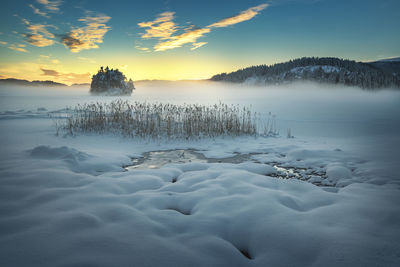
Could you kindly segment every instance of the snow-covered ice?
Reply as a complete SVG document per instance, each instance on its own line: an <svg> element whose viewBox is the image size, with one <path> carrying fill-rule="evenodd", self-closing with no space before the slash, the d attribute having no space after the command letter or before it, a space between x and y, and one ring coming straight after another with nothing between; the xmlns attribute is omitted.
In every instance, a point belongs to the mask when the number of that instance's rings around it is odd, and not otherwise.
<svg viewBox="0 0 400 267"><path fill-rule="evenodd" d="M400 119L400 93L395 91L367 92L349 88L320 88L316 85L300 85L289 88L269 88L219 87L213 84L190 84L192 90L189 94L180 83L159 84L150 83L139 85L131 100L189 102L203 103L221 100L228 103L251 104L256 111L274 113L283 132L290 127L295 138L277 137L227 137L193 140L156 140L130 139L109 135L55 136L54 119L49 116L54 111L66 112L65 107L93 100L112 101L113 97L93 98L86 92L77 90L56 92L43 89L1 88L0 127L0 266L399 266L400 262L400 193L400 178L398 174ZM162 162L160 168L125 169L132 161L151 151L175 151L193 150L206 158L222 159L211 161ZM278 171L274 166L296 169L310 180L276 178ZM222 160L240 154L248 156L239 163L230 163Z"/></svg>

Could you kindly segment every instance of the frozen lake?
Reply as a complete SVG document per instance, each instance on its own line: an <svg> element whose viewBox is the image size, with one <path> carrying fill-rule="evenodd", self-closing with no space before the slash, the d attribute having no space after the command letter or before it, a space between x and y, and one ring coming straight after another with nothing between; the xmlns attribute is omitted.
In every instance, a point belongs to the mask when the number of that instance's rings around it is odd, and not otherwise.
<svg viewBox="0 0 400 267"><path fill-rule="evenodd" d="M72 107L79 103L102 102L110 102L118 98L134 101L156 102L180 104L186 103L211 104L222 102L228 104L239 104L243 106L251 106L252 110L266 116L270 112L276 116L277 125L281 136L286 136L288 128L295 137L322 138L335 138L357 149L364 149L366 154L391 161L395 157L400 158L400 152L395 148L400 147L400 90L390 90L368 91L357 88L320 85L312 83L279 86L261 87L246 85L236 85L203 81L169 82L155 81L153 82L140 82L136 84L136 89L130 97L92 96L88 93L88 88L40 88L36 87L24 88L13 87L9 88L1 88L0 93L1 100L0 112L13 111L36 111L42 107L49 111L58 110L67 107Z"/></svg>
<svg viewBox="0 0 400 267"><path fill-rule="evenodd" d="M0 95L0 266L166 266L226 266L398 266L400 262L399 230L400 214L399 203L400 177L398 173L400 138L400 91L386 90L374 91L309 84L299 84L263 88L246 85L234 85L203 82L137 82L135 92L124 100L181 104L185 103L212 104L220 102L249 106L261 114L275 113L280 136L275 137L253 136L204 138L200 139L132 139L110 134L79 134L75 136L55 136L54 121L48 116L51 112L89 102L112 102L116 97L89 96L88 88L36 88L1 87ZM288 127L295 138L285 138Z"/></svg>
<svg viewBox="0 0 400 267"><path fill-rule="evenodd" d="M49 110L56 110L81 103L96 102L109 102L117 98L127 99L135 101L158 102L180 104L186 103L211 104L222 102L228 104L236 104L251 106L253 110L265 115L270 112L276 115L280 127L285 135L287 128L291 128L294 135L341 137L354 137L397 133L399 129L400 115L400 91L390 90L368 91L357 88L320 85L310 83L281 86L259 87L247 85L236 85L203 81L195 82L163 82L140 82L136 83L137 88L130 97L108 97L90 96L88 88L40 88L36 87L24 88L13 87L7 88L2 87L0 91L1 103L0 112L20 110L35 110L40 107L44 107Z"/></svg>

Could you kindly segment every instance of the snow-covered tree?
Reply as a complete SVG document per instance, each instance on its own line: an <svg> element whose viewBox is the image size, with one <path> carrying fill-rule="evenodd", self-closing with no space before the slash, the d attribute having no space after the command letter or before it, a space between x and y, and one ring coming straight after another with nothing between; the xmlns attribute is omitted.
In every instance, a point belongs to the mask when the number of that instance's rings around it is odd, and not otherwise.
<svg viewBox="0 0 400 267"><path fill-rule="evenodd" d="M253 66L230 73L224 73L212 76L211 80L215 81L238 82L244 82L247 80L256 81L261 84L276 84L289 82L299 80L306 80L337 84L342 84L352 86L357 86L370 89L374 88L393 87L400 88L400 76L395 73L386 71L378 65L352 61L329 57L323 58L305 57L300 59L290 60L290 61L269 66L263 65L257 66ZM393 71L394 67L389 70Z"/></svg>
<svg viewBox="0 0 400 267"><path fill-rule="evenodd" d="M112 69L110 70L108 66L104 69L102 65L97 74L93 75L91 85L90 92L96 94L101 94L124 95L130 95L135 88L132 80L127 81L126 77L117 69Z"/></svg>

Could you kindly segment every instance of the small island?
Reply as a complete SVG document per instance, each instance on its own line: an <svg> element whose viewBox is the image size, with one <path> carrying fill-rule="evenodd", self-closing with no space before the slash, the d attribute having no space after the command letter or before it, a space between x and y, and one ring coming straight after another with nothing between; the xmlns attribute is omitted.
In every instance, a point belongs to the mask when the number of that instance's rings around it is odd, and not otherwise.
<svg viewBox="0 0 400 267"><path fill-rule="evenodd" d="M104 69L101 67L97 74L93 75L90 90L91 94L119 95L130 95L135 88L132 80L127 81L127 79L122 72L117 69L111 69L111 71L108 66Z"/></svg>

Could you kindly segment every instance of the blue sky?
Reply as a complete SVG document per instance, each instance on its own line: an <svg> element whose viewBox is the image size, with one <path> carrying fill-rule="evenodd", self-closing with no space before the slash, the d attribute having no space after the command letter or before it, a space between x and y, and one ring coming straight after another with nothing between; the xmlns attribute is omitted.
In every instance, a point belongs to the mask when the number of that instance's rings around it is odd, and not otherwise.
<svg viewBox="0 0 400 267"><path fill-rule="evenodd" d="M400 1L396 0L352 0L348 1L312 0L240 1L183 1L179 0L153 1L121 1L47 0L13 1L2 1L0 32L0 77L13 77L31 79L51 79L68 83L87 81L101 64L118 67L135 79L196 79L207 78L216 73L230 71L251 65L271 64L305 56L330 56L365 61L400 56L400 21L399 17Z"/></svg>

